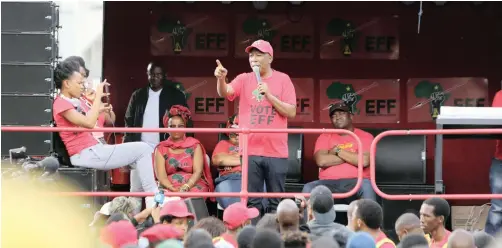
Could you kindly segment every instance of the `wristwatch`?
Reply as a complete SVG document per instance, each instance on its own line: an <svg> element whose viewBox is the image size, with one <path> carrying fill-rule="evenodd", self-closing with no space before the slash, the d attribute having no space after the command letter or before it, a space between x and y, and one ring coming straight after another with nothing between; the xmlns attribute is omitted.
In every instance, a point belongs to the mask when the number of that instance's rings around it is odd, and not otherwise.
<svg viewBox="0 0 502 248"><path fill-rule="evenodd" d="M341 148L337 146L338 147L335 147L334 151L336 156L338 156L338 154L341 150Z"/></svg>

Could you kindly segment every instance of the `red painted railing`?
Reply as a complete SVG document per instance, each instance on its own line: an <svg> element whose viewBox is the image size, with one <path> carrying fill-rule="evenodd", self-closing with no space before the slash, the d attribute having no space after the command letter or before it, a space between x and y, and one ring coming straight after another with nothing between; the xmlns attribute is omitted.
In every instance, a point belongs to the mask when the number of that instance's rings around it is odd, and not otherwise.
<svg viewBox="0 0 502 248"><path fill-rule="evenodd" d="M390 195L383 192L379 189L376 183L376 152L377 144L383 137L390 136L417 135L435 135L439 134L446 135L462 134L466 135L477 134L502 134L502 129L450 129L448 130L392 130L383 132L376 136L371 145L370 156L370 163L371 183L374 190L380 197L390 200L424 200L431 197L432 195L423 194L405 195ZM502 199L502 194L438 194L434 197L440 197L446 199L456 200L493 199Z"/></svg>
<svg viewBox="0 0 502 248"><path fill-rule="evenodd" d="M194 193L166 192L165 196L196 197L241 197L242 201L246 202L248 197L281 198L292 198L299 195L308 196L311 194L305 193L252 193L248 192L248 135L251 133L301 133L305 134L310 133L332 133L347 134L353 137L357 142L358 147L363 147L360 139L353 133L347 130L335 129L256 129L242 128L238 129L216 128L178 128L174 129L168 128L156 128L152 129L136 128L97 128L91 129L77 128L44 127L28 126L1 126L1 132L96 132L102 132L109 133L114 132L123 133L160 132L164 133L171 132L212 133L228 133L230 132L242 134L240 138L243 144L245 144L242 148L242 187L240 193L226 193L206 192ZM153 192L64 192L60 192L56 194L68 196L134 196L138 197L153 196ZM358 179L354 188L347 193L333 194L333 198L347 198L355 194L360 188L362 184L363 164L363 154L361 149L358 153Z"/></svg>

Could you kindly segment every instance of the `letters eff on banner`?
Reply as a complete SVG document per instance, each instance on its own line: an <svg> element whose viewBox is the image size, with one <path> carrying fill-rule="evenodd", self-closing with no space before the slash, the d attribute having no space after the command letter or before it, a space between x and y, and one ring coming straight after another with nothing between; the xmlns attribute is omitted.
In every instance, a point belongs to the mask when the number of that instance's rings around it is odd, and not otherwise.
<svg viewBox="0 0 502 248"><path fill-rule="evenodd" d="M291 22L286 15L257 15L253 16L247 15L238 15L237 18L235 42L235 57L239 58L248 57L245 52L245 48L250 45L256 40L261 39L270 42L273 47L275 58L314 58L314 33L313 22L311 18L307 16L303 16L298 22Z"/></svg>
<svg viewBox="0 0 502 248"><path fill-rule="evenodd" d="M377 59L398 60L399 54L398 18L393 16L387 16L385 17L368 18L362 17L351 18L337 17L331 17L323 18L321 22L320 47L320 59Z"/></svg>
<svg viewBox="0 0 502 248"><path fill-rule="evenodd" d="M151 27L150 39L152 55L157 56L175 55L180 56L195 56L200 57L209 56L220 57L228 55L229 38L228 33L228 26L224 19L213 16L201 14L193 14L186 13L182 14L162 14Z"/></svg>
<svg viewBox="0 0 502 248"><path fill-rule="evenodd" d="M329 116L329 108L331 104L342 102L348 105L354 115L353 123L396 123L400 120L399 111L400 102L399 93L399 79L330 79L330 80L320 80L320 121L323 123L331 123Z"/></svg>
<svg viewBox="0 0 502 248"><path fill-rule="evenodd" d="M436 119L440 112L440 106L458 106L475 107L490 106L488 99L488 80L484 78L458 77L460 78L413 78L408 80L407 85L407 102L408 122L430 122Z"/></svg>
<svg viewBox="0 0 502 248"><path fill-rule="evenodd" d="M223 97L219 97L216 88L216 81L214 77L178 77L174 79L177 87L185 93L190 110L192 114L192 119L195 121L220 121L225 122L228 118L229 114L228 107L228 101Z"/></svg>

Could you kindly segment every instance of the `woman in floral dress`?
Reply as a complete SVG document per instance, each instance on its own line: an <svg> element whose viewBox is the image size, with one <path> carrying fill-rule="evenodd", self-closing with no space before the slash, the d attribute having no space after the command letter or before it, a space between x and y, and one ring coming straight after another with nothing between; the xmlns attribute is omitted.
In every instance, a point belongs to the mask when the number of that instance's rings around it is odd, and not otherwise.
<svg viewBox="0 0 502 248"><path fill-rule="evenodd" d="M214 187L209 166L205 156L206 152L200 141L194 138L185 136L185 133L179 132L171 132L169 138L158 145L155 150L155 174L160 184L166 189L172 192L210 192L214 191ZM163 122L164 126L170 128L184 128L191 115L190 111L186 107L179 105L174 105L164 117Z"/></svg>

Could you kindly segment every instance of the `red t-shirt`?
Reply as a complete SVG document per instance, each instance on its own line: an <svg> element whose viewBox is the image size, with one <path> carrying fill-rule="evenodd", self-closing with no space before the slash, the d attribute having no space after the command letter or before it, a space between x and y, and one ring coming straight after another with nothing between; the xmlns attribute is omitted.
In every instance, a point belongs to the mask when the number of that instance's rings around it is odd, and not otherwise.
<svg viewBox="0 0 502 248"><path fill-rule="evenodd" d="M233 91L233 95L228 95L228 99L232 101L239 96L239 127L244 128L250 128L285 129L289 126L287 117L280 115L266 98L257 91L258 84L254 73L244 73L237 76L229 85ZM248 147L249 155L283 158L288 158L288 133L250 133L248 141ZM292 82L290 78L287 74L274 70L271 77L261 79L267 84L270 92L282 102L296 106L296 93ZM243 147L241 143L240 147Z"/></svg>
<svg viewBox="0 0 502 248"><path fill-rule="evenodd" d="M100 128L104 127L105 121L105 113L100 113L96 124L96 128ZM82 97L80 99L83 105L81 106L85 106L85 112L88 112L92 106L92 102ZM98 139L100 138L104 138L104 133L102 132L92 132L93 136Z"/></svg>
<svg viewBox="0 0 502 248"><path fill-rule="evenodd" d="M99 142L94 138L90 132L60 132L59 134L68 152L69 156L72 156L81 152L82 150L95 145ZM65 119L62 114L65 111L77 108L80 111L85 112L85 107L81 106L82 101L79 101L79 105L75 106L69 101L58 96L55 100L53 104L53 117L57 126L62 128L69 127L78 127Z"/></svg>
<svg viewBox="0 0 502 248"><path fill-rule="evenodd" d="M223 140L219 141L214 149L212 156L213 158L218 154L238 154L239 152L239 147L234 145L230 142L227 140ZM219 166L218 168L220 175L221 176L222 176L238 172L241 172L241 167L240 165L238 166L234 166L230 167L233 169L229 170L224 170L224 167Z"/></svg>
<svg viewBox="0 0 502 248"><path fill-rule="evenodd" d="M353 152L358 152L357 143L353 137L348 135L330 134L321 134L318 138L315 145L314 154L320 150L332 150L335 146L340 145L343 150L347 150ZM319 180L327 180L346 179L357 178L357 166L352 165L348 163L344 163L337 165L333 166L320 170L319 175ZM371 134L360 129L355 128L354 131L355 135L361 139L363 152L369 152L370 150L371 144L374 138ZM370 178L370 172L369 167L365 167L363 171L363 178Z"/></svg>
<svg viewBox="0 0 502 248"><path fill-rule="evenodd" d="M500 91L498 91L495 96L492 103L492 107L502 107L502 90ZM497 159L502 160L502 140L497 140L496 143L496 148L494 157Z"/></svg>
<svg viewBox="0 0 502 248"><path fill-rule="evenodd" d="M385 234L386 233L381 232L380 233L376 240L375 240L377 248L396 248L396 247L393 241L389 239L388 238Z"/></svg>
<svg viewBox="0 0 502 248"><path fill-rule="evenodd" d="M430 244L430 248L446 248L449 237L451 233L450 231L446 230L445 231L446 233L442 240L438 242L434 241L435 240L431 238Z"/></svg>

